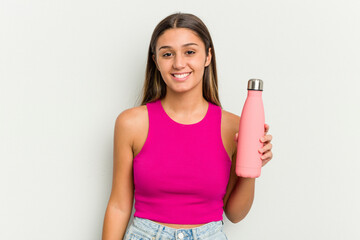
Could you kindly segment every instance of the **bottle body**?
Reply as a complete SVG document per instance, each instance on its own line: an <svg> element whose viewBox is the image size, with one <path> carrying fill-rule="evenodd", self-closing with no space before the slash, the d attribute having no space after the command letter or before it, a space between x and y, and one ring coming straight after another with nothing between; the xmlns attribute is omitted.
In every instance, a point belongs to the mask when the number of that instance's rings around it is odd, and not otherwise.
<svg viewBox="0 0 360 240"><path fill-rule="evenodd" d="M261 155L262 155L258 150L262 148L263 144L260 140L261 137L264 136L264 129L265 119L264 108L262 98L262 91L254 90L248 90L248 95L243 108L240 120L237 149L236 167L235 171L238 177L255 178L260 177L262 164Z"/></svg>

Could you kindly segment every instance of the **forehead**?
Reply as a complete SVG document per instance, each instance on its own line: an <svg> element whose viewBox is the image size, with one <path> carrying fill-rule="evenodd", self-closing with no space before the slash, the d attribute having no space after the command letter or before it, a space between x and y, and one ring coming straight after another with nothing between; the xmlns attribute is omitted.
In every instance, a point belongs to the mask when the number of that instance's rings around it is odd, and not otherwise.
<svg viewBox="0 0 360 240"><path fill-rule="evenodd" d="M167 45L165 46L170 46L173 48L179 48L183 45L189 43L195 43L199 45L200 46L204 46L204 44L202 41L194 31L186 28L175 28L173 29L169 29L165 31L164 32L158 39L157 44L157 49L162 46Z"/></svg>

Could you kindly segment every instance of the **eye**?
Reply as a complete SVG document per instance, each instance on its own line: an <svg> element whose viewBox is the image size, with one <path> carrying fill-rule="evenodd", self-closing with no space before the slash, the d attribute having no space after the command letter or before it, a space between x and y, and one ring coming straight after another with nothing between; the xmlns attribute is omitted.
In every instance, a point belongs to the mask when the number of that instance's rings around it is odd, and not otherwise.
<svg viewBox="0 0 360 240"><path fill-rule="evenodd" d="M189 55L194 54L195 54L195 52L190 50L185 53L188 53Z"/></svg>
<svg viewBox="0 0 360 240"><path fill-rule="evenodd" d="M161 56L165 57L169 57L171 53L165 53Z"/></svg>

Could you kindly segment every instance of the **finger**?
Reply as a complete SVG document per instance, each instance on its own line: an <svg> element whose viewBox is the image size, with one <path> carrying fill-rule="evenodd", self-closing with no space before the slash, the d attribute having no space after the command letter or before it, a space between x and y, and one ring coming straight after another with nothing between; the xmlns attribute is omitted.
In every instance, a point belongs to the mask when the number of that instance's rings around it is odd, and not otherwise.
<svg viewBox="0 0 360 240"><path fill-rule="evenodd" d="M236 133L234 137L234 141L237 141L238 139L238 133Z"/></svg>
<svg viewBox="0 0 360 240"><path fill-rule="evenodd" d="M264 147L260 149L259 150L260 153L264 153L272 149L272 145L273 144L269 143L265 145L264 146Z"/></svg>
<svg viewBox="0 0 360 240"><path fill-rule="evenodd" d="M272 135L266 135L260 138L260 140L261 142L265 143L266 142L270 142L272 139Z"/></svg>
<svg viewBox="0 0 360 240"><path fill-rule="evenodd" d="M262 163L262 167L267 164L270 160L263 160Z"/></svg>
<svg viewBox="0 0 360 240"><path fill-rule="evenodd" d="M273 156L272 152L271 151L267 151L269 152L263 154L261 157L262 160L271 160Z"/></svg>

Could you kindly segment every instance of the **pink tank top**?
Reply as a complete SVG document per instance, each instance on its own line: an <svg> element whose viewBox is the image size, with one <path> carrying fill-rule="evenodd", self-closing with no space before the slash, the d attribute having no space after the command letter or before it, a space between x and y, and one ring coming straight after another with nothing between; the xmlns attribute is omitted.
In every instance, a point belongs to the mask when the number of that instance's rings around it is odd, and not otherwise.
<svg viewBox="0 0 360 240"><path fill-rule="evenodd" d="M225 195L230 173L231 161L224 147L221 136L221 108L209 102L209 106L206 115L200 122L193 124L183 124L176 122L168 116L162 106L161 100L146 104L149 118L149 131L144 145L133 161L135 209L134 216L165 223L182 224L202 224L223 219L223 199Z"/></svg>

